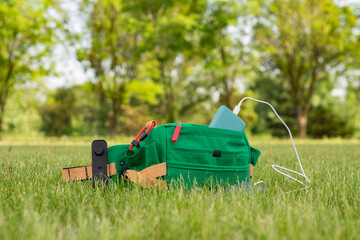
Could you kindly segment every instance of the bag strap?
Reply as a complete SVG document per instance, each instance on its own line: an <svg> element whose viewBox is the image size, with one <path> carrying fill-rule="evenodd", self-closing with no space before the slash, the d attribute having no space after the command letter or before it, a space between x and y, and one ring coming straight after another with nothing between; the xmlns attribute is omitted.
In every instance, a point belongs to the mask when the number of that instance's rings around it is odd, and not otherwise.
<svg viewBox="0 0 360 240"><path fill-rule="evenodd" d="M253 176L253 168L256 164L259 157L261 153L258 149L251 147L250 146L251 150L251 157L249 165L249 175L251 179Z"/></svg>
<svg viewBox="0 0 360 240"><path fill-rule="evenodd" d="M153 165L140 171L130 170L132 169L126 169L124 174L128 179L134 183L139 185L145 188L152 187L157 186L155 187L166 188L167 184L166 180L161 180L156 178L159 177L168 175L167 174L167 167L166 162L158 164L154 165Z"/></svg>
<svg viewBox="0 0 360 240"><path fill-rule="evenodd" d="M249 175L251 179L253 176L253 166L250 162L249 167Z"/></svg>
<svg viewBox="0 0 360 240"><path fill-rule="evenodd" d="M166 176L167 174L167 166L166 162L165 162L150 166L142 170L141 173L143 173L155 178L157 177Z"/></svg>
<svg viewBox="0 0 360 240"><path fill-rule="evenodd" d="M67 168L63 168L62 171L62 177L63 181L77 181L88 180L92 178L92 166L90 165L91 166L86 166ZM115 163L109 163L111 164L107 164L107 177L115 176L117 174L116 167Z"/></svg>
<svg viewBox="0 0 360 240"><path fill-rule="evenodd" d="M251 163L254 167L255 166L259 157L261 153L258 149L251 147Z"/></svg>
<svg viewBox="0 0 360 240"><path fill-rule="evenodd" d="M126 168L124 175L132 182L146 188L155 186L159 186L161 188L166 188L167 184L166 180L157 179L157 177L166 176L167 174L167 167L166 162L154 165L153 165L140 171L131 170ZM92 166L80 166L82 167L64 168L62 170L62 177L64 182L71 181L77 181L88 180L92 178ZM107 177L115 176L117 174L116 167L115 163L107 164Z"/></svg>

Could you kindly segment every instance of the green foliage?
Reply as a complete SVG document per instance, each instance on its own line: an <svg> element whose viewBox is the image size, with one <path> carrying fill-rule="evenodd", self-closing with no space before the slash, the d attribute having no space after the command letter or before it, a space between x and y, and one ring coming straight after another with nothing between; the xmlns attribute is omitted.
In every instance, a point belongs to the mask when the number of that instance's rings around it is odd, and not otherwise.
<svg viewBox="0 0 360 240"><path fill-rule="evenodd" d="M327 81L323 81L321 85L318 90L317 95L313 97L311 113L309 115L309 136L314 138L331 137L349 137L353 136L356 129L356 118L358 114L357 110L353 102L348 98L340 99L342 98L331 96L333 95L329 94L334 87L335 82L331 81L331 75ZM349 92L347 96L350 96Z"/></svg>
<svg viewBox="0 0 360 240"><path fill-rule="evenodd" d="M350 111L354 113L352 117L353 121L354 121L355 133L355 137L360 138L360 113L359 115L360 109L360 103L359 105L360 99L360 81L358 78L357 82L349 84L347 89L346 102L348 106L347 110L345 111Z"/></svg>
<svg viewBox="0 0 360 240"><path fill-rule="evenodd" d="M323 105L319 105L321 106L314 107L310 113L309 118L309 123L308 132L309 136L314 138L333 137L349 137L353 136L354 132L354 127L350 125L351 118L350 120L345 112L341 111L335 111L340 108L333 108Z"/></svg>
<svg viewBox="0 0 360 240"><path fill-rule="evenodd" d="M2 122L6 102L16 84L21 83L29 79L33 80L49 73L51 66L47 63L43 63L43 57L48 55L50 49L56 42L55 33L56 29L60 26L58 21L49 14L49 10L57 6L55 1L49 0L36 0L32 1L18 0L0 1L0 94L0 135L2 130Z"/></svg>
<svg viewBox="0 0 360 240"><path fill-rule="evenodd" d="M360 135L359 107L359 74L356 70L360 62L357 8L337 5L331 0L322 1L306 0L210 1L206 0L164 1L160 0L150 1L82 0L73 2L66 0L60 2L51 0L17 1L10 0L0 2L0 134L3 124L7 133L32 132L38 130L39 116L30 117L41 97L34 93L30 102L18 102L19 96L8 99L13 89L22 89L22 83L36 92L39 87L30 82L54 73L52 64L58 58L49 59L48 55L53 51L54 44L66 43L71 51L75 50L77 58L84 68L89 82L70 88L74 95L73 113L65 120L56 121L44 120L43 130L54 135L65 124L66 135L96 135L135 134L147 120L156 119L159 123L180 122L209 124L219 105L223 104L232 109L244 95L257 97L271 102L294 132L304 137L308 126L310 137ZM256 134L286 135L280 122L267 108L247 101L240 114L247 124L247 129ZM39 112L46 111L42 118L58 118L61 102L42 105ZM338 101L331 93L339 82L347 81L347 93ZM68 13L64 8L75 8ZM75 12L78 16L69 16ZM5 103L7 106L4 119Z"/></svg>
<svg viewBox="0 0 360 240"><path fill-rule="evenodd" d="M41 119L40 115L38 111L38 98L36 97L39 93L38 86L23 86L21 87L17 87L9 97L6 105L4 114L3 123L3 133L8 136L10 135L23 136L38 136L41 125Z"/></svg>
<svg viewBox="0 0 360 240"><path fill-rule="evenodd" d="M243 79L247 77L250 63L250 55L246 50L243 36L245 35L245 27L248 23L247 14L247 5L236 1L216 1L208 3L208 10L204 16L200 42L199 54L204 58L204 63L201 75L205 75L206 78L211 79L211 84L220 95L218 100L219 104L225 105L230 108L234 107L237 104L235 98L239 82L245 83Z"/></svg>
<svg viewBox="0 0 360 240"><path fill-rule="evenodd" d="M77 85L73 86L71 90L75 96L74 109L74 113L71 118L71 136L88 136L107 135L106 120L106 116L104 110L99 103L99 101L96 93L93 92L93 87L91 83L87 82L81 85Z"/></svg>
<svg viewBox="0 0 360 240"><path fill-rule="evenodd" d="M143 28L143 22L139 22L131 13L125 10L127 7L126 2L109 0L100 0L96 1L83 1L81 12L86 15L86 29L81 33L83 37L79 42L86 42L85 45L78 49L78 59L83 63L84 67L91 71L93 75L93 91L97 93L99 99L102 106L105 111L106 122L111 136L115 135L117 128L119 115L121 112L128 84L132 81L137 79L137 70L139 61L141 44L142 41L140 33Z"/></svg>
<svg viewBox="0 0 360 240"><path fill-rule="evenodd" d="M265 100L272 104L283 119L290 128L295 135L298 131L298 128L296 122L296 112L282 83L259 71L258 70L256 78L250 87L250 89L258 94L258 98ZM258 114L258 118L251 129L253 134L260 134L269 133L273 136L282 137L288 137L288 134L286 130L283 125L269 107L262 104L256 104L255 108L255 112Z"/></svg>
<svg viewBox="0 0 360 240"><path fill-rule="evenodd" d="M159 85L150 80L140 81L136 80L129 83L127 91L125 96L124 103L127 104L141 105L142 104L157 104L158 102L157 98L162 92L162 90Z"/></svg>
<svg viewBox="0 0 360 240"><path fill-rule="evenodd" d="M342 101L337 97L331 96L331 91L334 87L335 83L329 74L326 79L322 81L316 94L312 99L311 105L312 107L308 119L308 136L313 138L334 137L349 137L353 136L356 129L356 124L354 120L358 114L354 108L354 102L347 101ZM286 123L295 135L298 131L296 120L296 112L281 82L275 80L270 78L266 78L262 73L258 73L258 76L251 87L258 93L260 99L267 99L275 108ZM281 123L268 107L260 105L256 105L256 112L260 116L252 129L253 134L269 133L274 136L284 137L288 137L288 134Z"/></svg>
<svg viewBox="0 0 360 240"><path fill-rule="evenodd" d="M141 12L137 12L147 23L147 32L144 32L146 47L148 53L155 63L157 74L152 79L161 86L163 94L159 98L159 112L166 122L175 122L182 115L196 104L202 101L205 97L197 91L202 82L190 78L194 65L196 65L196 54L199 47L199 36L201 29L201 25L202 17L206 9L206 1L200 1L196 2L190 1L174 2L171 1L167 2L157 2L153 5L152 10L149 12L146 7L141 7Z"/></svg>
<svg viewBox="0 0 360 240"><path fill-rule="evenodd" d="M42 120L42 126L41 130L45 132L46 135L51 136L55 136L59 137L65 134L66 135L71 133L71 119L74 112L74 106L75 96L71 88L59 88L53 93L49 96L45 104L39 109Z"/></svg>
<svg viewBox="0 0 360 240"><path fill-rule="evenodd" d="M320 82L326 79L328 71L335 71L341 66L347 66L347 60L351 62L359 45L358 37L354 32L356 21L356 17L348 7L337 7L332 0L323 1L303 0L288 1L284 0L276 0L266 4L257 14L257 21L254 38L260 54L263 60L262 66L265 71L278 77L283 84L296 113L300 136L305 136L308 116L311 106L311 100L319 87Z"/></svg>

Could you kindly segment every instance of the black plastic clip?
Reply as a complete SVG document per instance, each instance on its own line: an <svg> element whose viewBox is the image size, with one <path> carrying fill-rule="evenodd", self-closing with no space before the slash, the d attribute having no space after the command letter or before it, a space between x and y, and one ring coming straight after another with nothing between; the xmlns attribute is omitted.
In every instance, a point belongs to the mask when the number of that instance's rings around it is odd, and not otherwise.
<svg viewBox="0 0 360 240"><path fill-rule="evenodd" d="M124 177L126 172L129 168L126 167L124 161L121 161L120 164L121 168L122 166L122 171L120 175L120 178Z"/></svg>
<svg viewBox="0 0 360 240"><path fill-rule="evenodd" d="M132 145L138 147L139 146L139 142L138 142L135 140L134 139L131 143Z"/></svg>
<svg viewBox="0 0 360 240"><path fill-rule="evenodd" d="M92 142L92 171L93 183L93 187L95 187L97 182L104 182L107 184L108 180L107 175L107 163L108 159L107 148L107 142L104 140L96 140Z"/></svg>
<svg viewBox="0 0 360 240"><path fill-rule="evenodd" d="M143 133L139 139L141 141L142 141L149 135L147 133Z"/></svg>

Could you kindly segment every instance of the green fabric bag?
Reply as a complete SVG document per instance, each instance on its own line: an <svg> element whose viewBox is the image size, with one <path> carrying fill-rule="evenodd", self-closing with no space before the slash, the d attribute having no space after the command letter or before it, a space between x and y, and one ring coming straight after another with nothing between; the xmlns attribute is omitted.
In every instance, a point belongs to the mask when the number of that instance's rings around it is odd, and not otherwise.
<svg viewBox="0 0 360 240"><path fill-rule="evenodd" d="M116 145L108 148L108 163L115 162L118 174L122 172L121 162L122 160L129 169L140 171L150 166L163 162L167 162L167 176L163 177L164 180L173 181L181 180L187 183L193 184L195 182L201 184L213 181L219 183L234 184L240 181L249 181L249 163L255 166L260 155L260 151L250 146L245 133L243 132L214 128L210 128L206 125L188 124L181 124L181 127L180 132L175 142L172 141L175 129L180 124L174 123L154 127L147 137L143 140L138 147L134 147L132 152L128 149L130 145Z"/></svg>

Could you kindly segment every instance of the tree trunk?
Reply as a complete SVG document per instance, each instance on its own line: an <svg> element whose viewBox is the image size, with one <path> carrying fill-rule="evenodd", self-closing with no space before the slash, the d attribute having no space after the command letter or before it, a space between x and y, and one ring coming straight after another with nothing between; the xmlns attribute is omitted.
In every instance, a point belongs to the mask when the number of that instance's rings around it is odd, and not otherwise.
<svg viewBox="0 0 360 240"><path fill-rule="evenodd" d="M59 128L57 130L57 136L59 139L62 135L63 131L63 124L62 122L60 127L59 125Z"/></svg>
<svg viewBox="0 0 360 240"><path fill-rule="evenodd" d="M5 100L1 101L1 98L0 99L1 103L0 101L0 141L2 137L3 123L3 119L5 104ZM0 96L2 97L4 96Z"/></svg>
<svg viewBox="0 0 360 240"><path fill-rule="evenodd" d="M230 110L232 106L231 107L232 101L232 90L230 86L229 81L226 76L225 78L224 76L223 84L224 82L224 92L223 101L224 105L226 105Z"/></svg>
<svg viewBox="0 0 360 240"><path fill-rule="evenodd" d="M167 85L168 88L166 92L166 104L167 108L166 110L167 114L166 119L168 123L171 123L176 122L176 115L175 102L173 88L171 82L171 80L170 79Z"/></svg>
<svg viewBox="0 0 360 240"><path fill-rule="evenodd" d="M175 105L175 100L174 91L171 79L171 77L168 77L165 72L165 65L164 61L161 61L160 68L161 82L163 85L165 92L165 100L166 122L171 123L175 122L177 121L177 117Z"/></svg>
<svg viewBox="0 0 360 240"><path fill-rule="evenodd" d="M175 106L174 105L170 100L167 105L167 117L166 119L168 123L171 123L176 122L175 110Z"/></svg>
<svg viewBox="0 0 360 240"><path fill-rule="evenodd" d="M308 111L306 111L299 106L297 108L297 118L299 129L299 136L302 137L306 137L307 131L308 115Z"/></svg>
<svg viewBox="0 0 360 240"><path fill-rule="evenodd" d="M223 85L224 88L223 91L222 101L224 105L225 105L229 108L231 108L232 96L232 88L230 84L230 80L228 78L228 69L227 56L225 50L223 46L221 46L220 49L220 53L222 61L223 68L222 68L224 76L222 77Z"/></svg>
<svg viewBox="0 0 360 240"><path fill-rule="evenodd" d="M112 116L111 114L109 121L109 125L108 129L109 135L111 139L115 137L117 130L118 117L120 109L118 109L117 102L114 101L113 104L114 108L113 106Z"/></svg>
<svg viewBox="0 0 360 240"><path fill-rule="evenodd" d="M117 122L112 119L109 124L108 131L110 138L112 139L114 138L116 134Z"/></svg>
<svg viewBox="0 0 360 240"><path fill-rule="evenodd" d="M2 138L2 127L3 115L1 111L0 116L0 141Z"/></svg>

